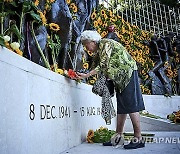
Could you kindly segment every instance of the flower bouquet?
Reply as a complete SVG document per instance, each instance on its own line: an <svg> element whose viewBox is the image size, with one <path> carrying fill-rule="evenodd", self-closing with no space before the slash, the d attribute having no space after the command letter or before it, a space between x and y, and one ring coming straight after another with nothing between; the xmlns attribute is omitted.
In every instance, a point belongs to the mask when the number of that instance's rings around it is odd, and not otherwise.
<svg viewBox="0 0 180 154"><path fill-rule="evenodd" d="M108 130L108 128L101 127L95 131L91 130L88 131L87 140L88 143L101 143L110 141L110 140L113 134L114 136L115 132L114 130Z"/></svg>
<svg viewBox="0 0 180 154"><path fill-rule="evenodd" d="M180 123L180 109L179 111L171 113L172 114L167 115L167 119L168 119L175 123Z"/></svg>

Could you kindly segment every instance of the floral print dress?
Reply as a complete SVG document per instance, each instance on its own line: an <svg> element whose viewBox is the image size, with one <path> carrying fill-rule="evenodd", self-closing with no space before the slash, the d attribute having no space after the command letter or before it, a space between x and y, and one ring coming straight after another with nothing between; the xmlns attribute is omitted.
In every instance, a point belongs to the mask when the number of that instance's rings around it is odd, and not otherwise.
<svg viewBox="0 0 180 154"><path fill-rule="evenodd" d="M121 93L128 84L130 81L132 74L133 71L138 69L137 68L136 62L127 51L125 47L123 47L120 43L115 41L111 39L101 39L99 43L99 48L95 57L94 58L93 66L94 68L98 73L101 72L107 76L107 78L108 78L114 81L115 85L118 89L119 92Z"/></svg>

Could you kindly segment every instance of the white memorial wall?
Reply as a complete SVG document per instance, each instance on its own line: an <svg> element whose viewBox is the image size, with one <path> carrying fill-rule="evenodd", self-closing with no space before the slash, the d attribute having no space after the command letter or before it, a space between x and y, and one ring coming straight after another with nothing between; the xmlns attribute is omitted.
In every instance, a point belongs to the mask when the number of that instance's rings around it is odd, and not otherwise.
<svg viewBox="0 0 180 154"><path fill-rule="evenodd" d="M57 154L74 146L81 144L85 139L89 129L97 130L100 126L107 127L115 130L116 124L116 118L113 119L111 125L106 125L100 114L101 106L101 98L92 93L91 90L92 86L83 83L79 84L74 81L55 73L28 60L12 52L5 48L0 48L0 154ZM151 96L145 96L145 103L147 104ZM116 109L116 106L115 98L113 98L114 105ZM179 97L178 97L176 104L178 104ZM174 109L178 106L174 104Z"/></svg>

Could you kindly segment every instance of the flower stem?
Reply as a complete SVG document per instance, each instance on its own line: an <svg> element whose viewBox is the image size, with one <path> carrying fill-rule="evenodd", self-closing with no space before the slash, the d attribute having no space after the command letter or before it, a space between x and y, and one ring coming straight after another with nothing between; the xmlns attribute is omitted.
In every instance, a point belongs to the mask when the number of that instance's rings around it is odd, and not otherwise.
<svg viewBox="0 0 180 154"><path fill-rule="evenodd" d="M4 17L2 15L1 20L1 35L3 35L3 25Z"/></svg>
<svg viewBox="0 0 180 154"><path fill-rule="evenodd" d="M24 14L24 12L22 11L20 19L20 28L19 26L20 36L22 32L22 26L24 25L22 25ZM20 43L20 40L17 41Z"/></svg>
<svg viewBox="0 0 180 154"><path fill-rule="evenodd" d="M52 57L54 69L55 73L57 69L56 65L56 61L54 49L54 45L53 43L51 53L52 53ZM51 33L51 35L51 40L53 37Z"/></svg>
<svg viewBox="0 0 180 154"><path fill-rule="evenodd" d="M1 19L0 23L1 21L1 35L3 35L4 31L3 33L4 29L4 26L3 28L4 24L4 3L3 1L2 8L2 13L1 11L2 14Z"/></svg>
<svg viewBox="0 0 180 154"><path fill-rule="evenodd" d="M38 50L43 59L43 60L45 64L46 68L50 69L50 67L49 63L46 58L37 40L35 34L33 26L34 20L32 23L32 33L35 40L36 44L38 48Z"/></svg>

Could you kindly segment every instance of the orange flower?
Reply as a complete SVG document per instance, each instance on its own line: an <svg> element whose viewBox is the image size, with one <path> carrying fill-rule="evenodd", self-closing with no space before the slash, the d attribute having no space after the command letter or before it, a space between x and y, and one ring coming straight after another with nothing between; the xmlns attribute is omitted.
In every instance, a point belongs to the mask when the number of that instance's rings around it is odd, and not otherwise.
<svg viewBox="0 0 180 154"><path fill-rule="evenodd" d="M90 129L88 132L87 138L88 137L93 137L94 135L94 131Z"/></svg>
<svg viewBox="0 0 180 154"><path fill-rule="evenodd" d="M21 57L23 54L23 53L20 49L16 49L18 50L15 50L17 54L19 54Z"/></svg>
<svg viewBox="0 0 180 154"><path fill-rule="evenodd" d="M68 75L70 78L74 78L78 75L75 74L77 73L75 72L71 69L69 69L68 71Z"/></svg>

